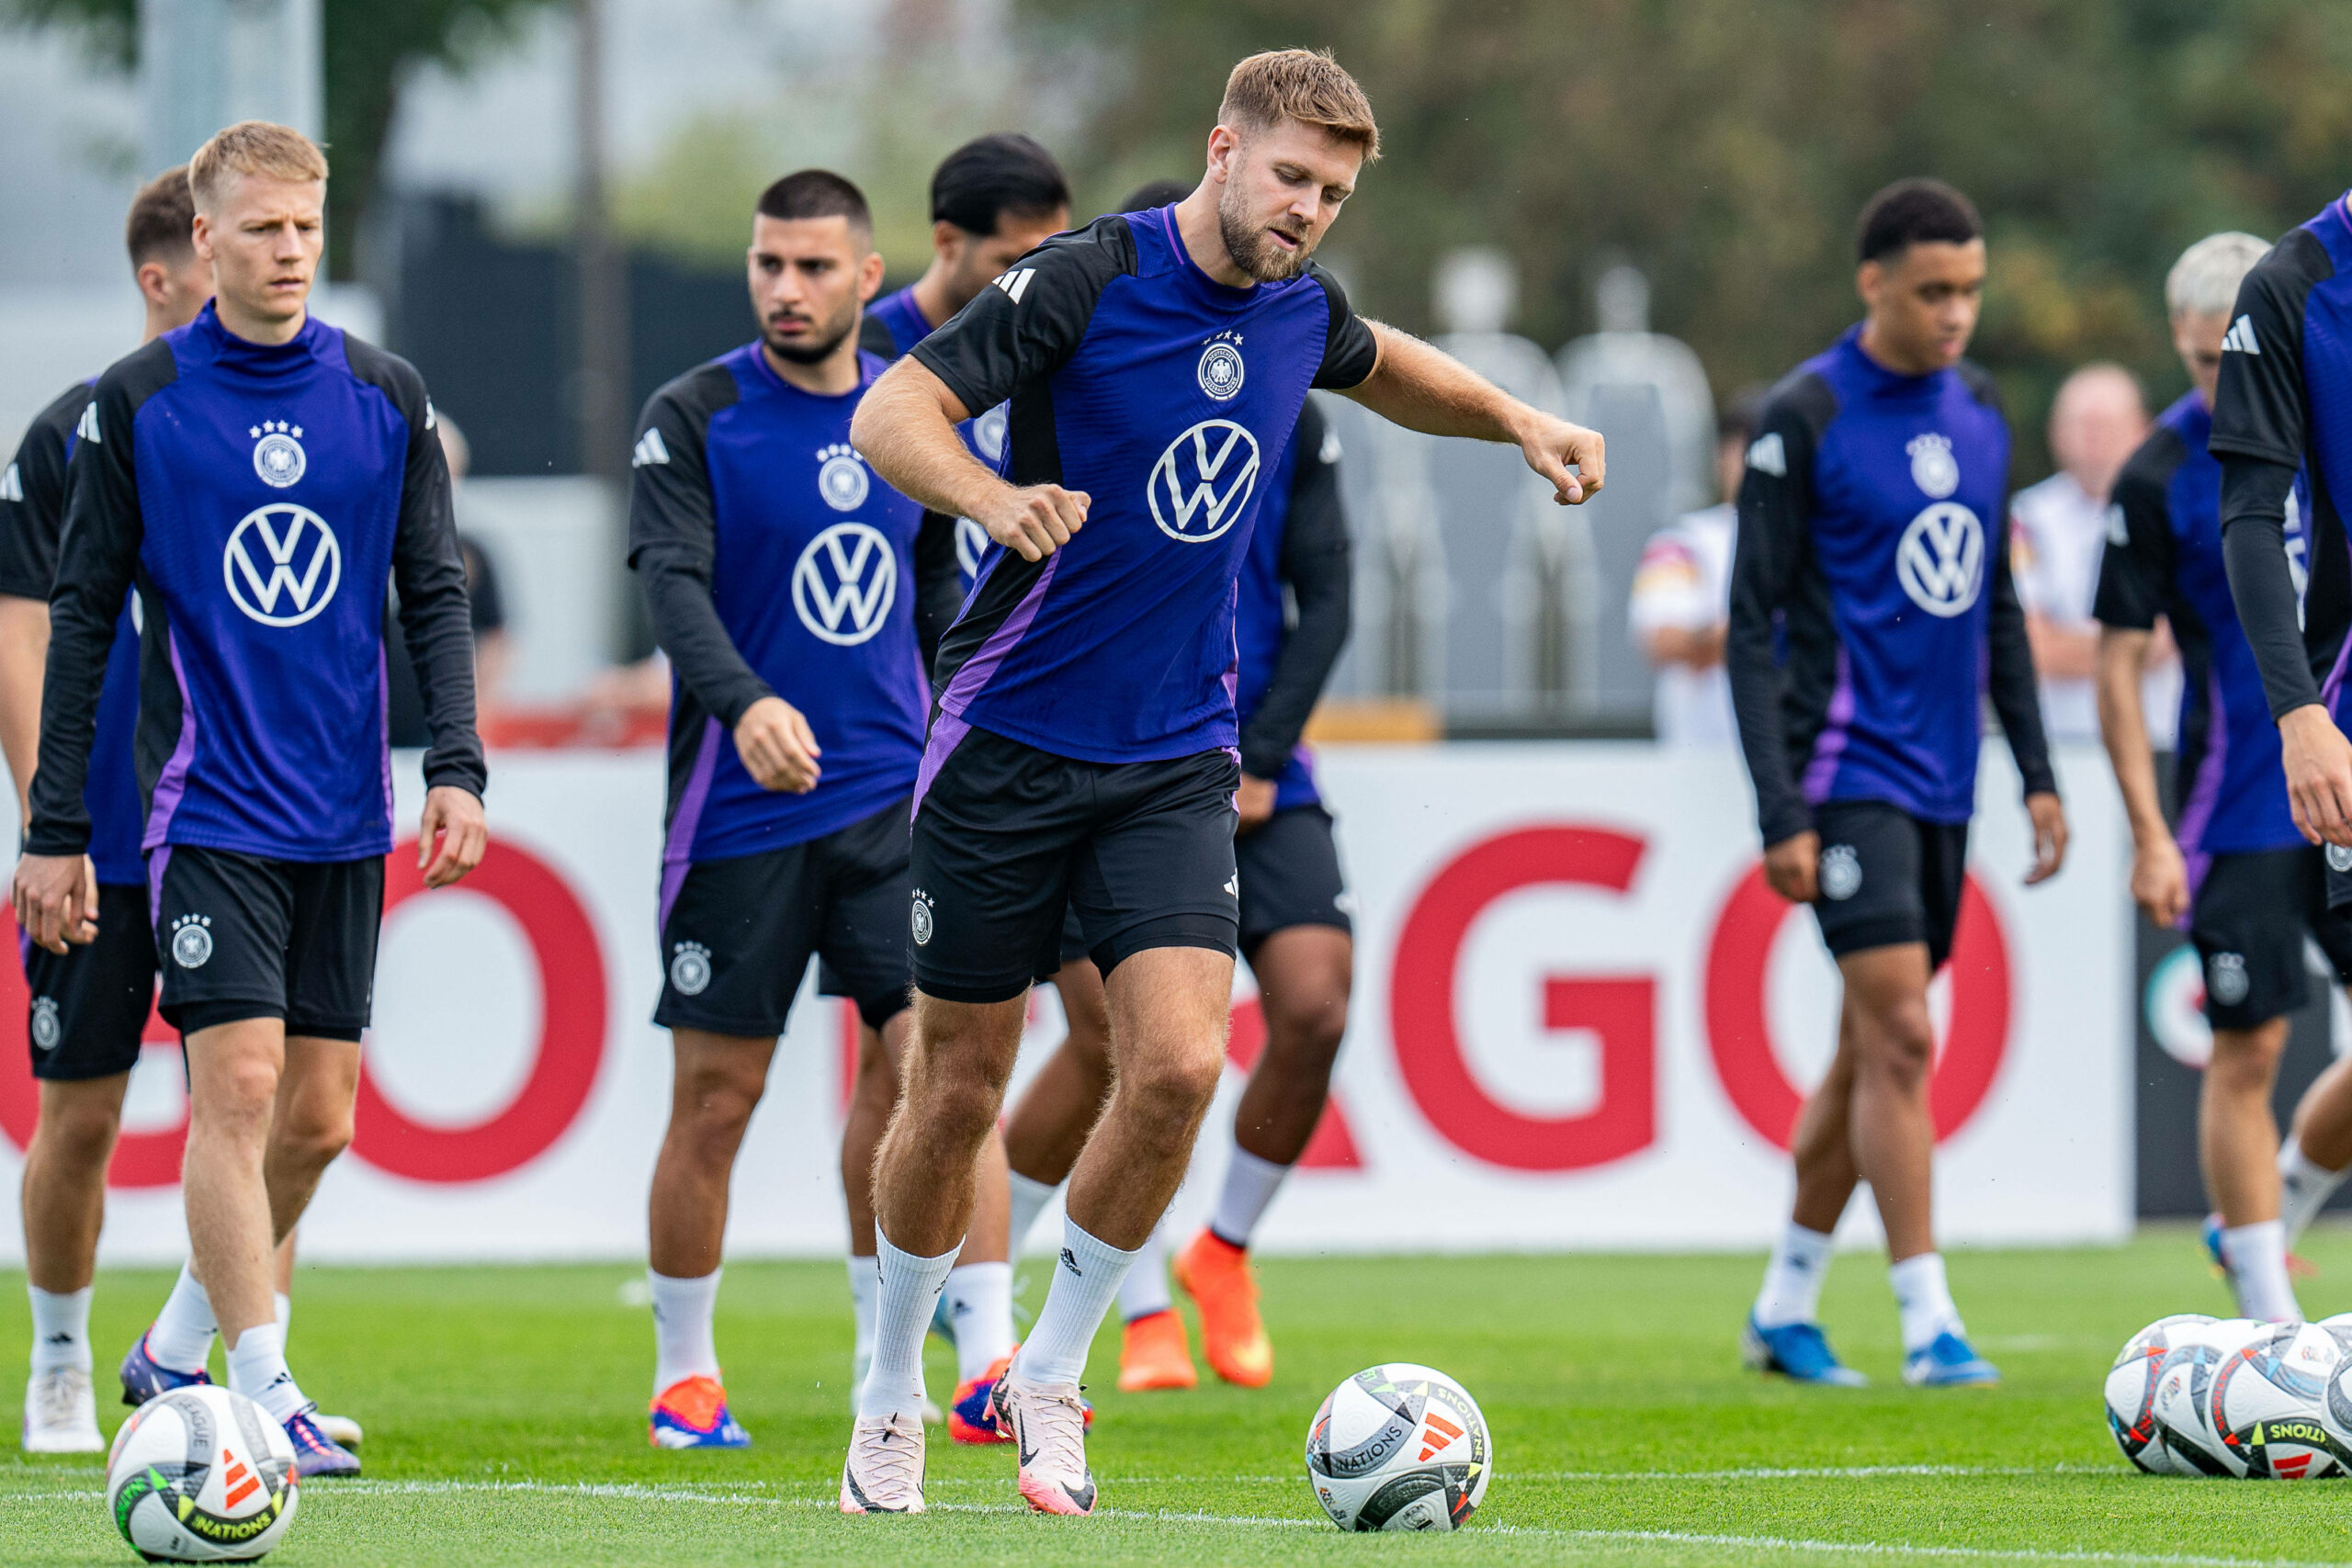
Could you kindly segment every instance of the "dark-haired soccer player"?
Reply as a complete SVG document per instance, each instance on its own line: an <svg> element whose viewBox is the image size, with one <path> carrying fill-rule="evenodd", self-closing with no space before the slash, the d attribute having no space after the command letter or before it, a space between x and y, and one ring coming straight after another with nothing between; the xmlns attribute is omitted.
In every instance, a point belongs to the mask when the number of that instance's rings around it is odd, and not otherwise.
<svg viewBox="0 0 2352 1568"><path fill-rule="evenodd" d="M2067 834L2043 736L2022 614L2011 579L2007 536L2009 434L1987 376L1962 357L1977 320L1986 262L1977 213L1960 193L1931 180L1905 180L1878 192L1860 215L1858 284L1866 320L1773 389L1742 485L1726 662L1773 889L1813 907L1845 987L1836 1057L1793 1128L1796 1203L1744 1333L1750 1364L1810 1382L1861 1383L1830 1351L1815 1314L1836 1227L1859 1179L1870 1181L1884 1229L1901 1319L1905 1382L1935 1386L1997 1382L1998 1372L1969 1347L1932 1235L1929 979L1948 958L1961 904L1986 685L2022 777L2037 851L2029 886L2056 874Z"/></svg>
<svg viewBox="0 0 2352 1568"><path fill-rule="evenodd" d="M776 180L757 200L747 265L759 339L668 384L646 406L633 457L630 558L675 675L660 926L665 981L655 1020L673 1033L673 1100L650 1196L650 1269L658 1355L649 1438L658 1447L742 1447L750 1438L727 1408L712 1334L731 1168L812 953L820 953L895 1056L907 1030L908 819L928 695L916 629L920 508L875 479L847 443L851 417L883 364L858 349L859 320L883 273L865 199L850 181L808 169ZM959 1348L984 1371L1012 1349L1009 1280L960 1324ZM871 1301L871 1244L851 1278ZM852 1181L853 1217L865 1194ZM992 1421L971 1440L996 1440Z"/></svg>
<svg viewBox="0 0 2352 1568"><path fill-rule="evenodd" d="M89 857L96 924L90 942L61 954L28 945L24 952L32 1070L40 1087L40 1114L25 1163L23 1198L28 1282L34 1334L21 1440L27 1452L102 1452L106 1446L96 1421L88 1318L107 1165L119 1131L122 1100L153 1000L156 962L140 844L142 816L131 749L138 716L138 633L127 605L119 619L97 706L97 740L85 795L92 824ZM39 744L41 683L50 637L49 604L65 511L67 467L96 380L77 382L36 416L0 481L0 739L17 790L20 820L29 820L28 790ZM211 268L192 247L193 208L185 165L158 175L136 194L126 225L127 251L144 305L144 343L190 321L212 294Z"/></svg>
<svg viewBox="0 0 2352 1568"><path fill-rule="evenodd" d="M2343 196L2278 240L2242 283L2222 349L2209 448L2221 461L2222 549L2234 605L2258 666L2268 710L2277 724L2292 823L2307 842L2325 845L2327 903L2332 910L2352 902L2352 742L2346 739L2345 671L2352 662L2352 568L2341 497L2352 492L2352 204ZM2283 1227L2290 1240L2352 1166L2352 1108L2329 1075L2307 1092L2281 1161ZM2303 531L2309 552L2308 587L2300 603L2284 546L2300 471L2307 482Z"/></svg>
<svg viewBox="0 0 2352 1568"><path fill-rule="evenodd" d="M2264 1321L2301 1320L2290 1277L2272 1091L2290 1014L2308 996L2304 935L2316 942L2344 980L2352 979L2352 919L2326 906L2324 856L2295 829L2279 759L2279 742L2251 649L2236 616L2222 560L2222 467L2209 450L2212 398L2241 282L2270 247L2251 234L2218 233L2189 247L2170 272L2165 295L2177 348L2194 383L2122 468L2097 592L2100 721L2135 839L2132 896L2159 925L2186 924L2203 966L2213 1052L2201 1088L2199 1150L2214 1211L2206 1239L2230 1279L2243 1315ZM2165 823L2141 704L2140 680L2157 615L2167 617L2183 659L2177 838ZM2306 1104L2341 1105L2352 1064L2336 1063L2312 1089ZM2298 526L2288 547L2300 558L2307 546Z"/></svg>
<svg viewBox="0 0 2352 1568"><path fill-rule="evenodd" d="M349 1137L363 1032L369 1020L391 794L384 716L382 596L392 581L432 728L419 855L428 887L461 878L486 849L464 576L452 531L447 471L423 382L408 364L310 317L305 303L322 248L325 159L314 143L287 128L248 120L217 133L190 160L194 246L214 271L214 303L107 371L81 423L51 612L52 630L28 840L13 897L26 935L54 953L85 932L84 870L93 826L85 800L105 671L126 592L136 581L142 607L138 759L145 798L148 886L163 970L162 1014L184 1032L191 1108L183 1179L194 1265L174 1292L199 1292L228 1346L229 1382L285 1425L304 1474L356 1473L358 1461L322 1434L288 1367L273 1302L272 1257ZM144 1336L122 1365L130 1399L204 1380L203 1367L163 1364Z"/></svg>
<svg viewBox="0 0 2352 1568"><path fill-rule="evenodd" d="M1035 1509L1080 1515L1094 1507L1079 1383L1088 1347L1134 1256L1173 1193L1220 1073L1238 931L1234 598L1270 458L1286 445L1310 385L1333 386L1415 429L1517 444L1565 503L1579 502L1601 480L1599 437L1516 401L1430 346L1358 318L1311 255L1377 144L1371 108L1355 83L1329 56L1290 50L1245 59L1229 78L1199 188L1171 209L1102 218L1030 254L875 384L856 416L854 440L886 479L935 511L979 520L994 541L967 608L942 645L915 807L912 908L917 1017L903 1099L877 1163L876 1203L882 1287L876 1350L843 1471L839 1506L853 1513L922 1508L922 1337L971 1213L975 1158L993 1125L1022 1033L1024 994L1074 902L1111 998L1116 1088L1074 1171L1059 1264L1038 1317L993 1399L1020 1446L1020 1491ZM1003 478L973 460L954 423L1011 399Z"/></svg>

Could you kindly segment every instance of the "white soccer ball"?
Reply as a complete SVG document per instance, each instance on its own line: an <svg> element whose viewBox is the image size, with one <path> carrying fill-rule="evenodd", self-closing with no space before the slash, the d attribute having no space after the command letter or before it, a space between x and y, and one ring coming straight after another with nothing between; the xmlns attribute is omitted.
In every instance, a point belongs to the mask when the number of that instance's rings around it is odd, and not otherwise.
<svg viewBox="0 0 2352 1568"><path fill-rule="evenodd" d="M2223 1359L2214 1372L2209 1416L2222 1461L2233 1474L2254 1479L2304 1480L2340 1475L2352 1466L2352 1453L2329 1431L2324 1418L2328 1392L2346 1362L2345 1346L2332 1331L2318 1325L2295 1323L2272 1325Z"/></svg>
<svg viewBox="0 0 2352 1568"><path fill-rule="evenodd" d="M2154 1412L2159 1371L2166 1355L2191 1335L2210 1326L2215 1320L2204 1314L2177 1314L2156 1320L2128 1340L2115 1359L2104 1383L2105 1404L2110 1432L2125 1457L2140 1470L2155 1474L2181 1474L2161 1438Z"/></svg>
<svg viewBox="0 0 2352 1568"><path fill-rule="evenodd" d="M1451 1530L1464 1524L1483 1499L1491 1474L1492 1456L1486 1423L1475 1401L1456 1382L1431 1369L1412 1363L1388 1363L1368 1369L1340 1385L1320 1405L1306 1445L1308 1478L1319 1503L1341 1530Z"/></svg>
<svg viewBox="0 0 2352 1568"><path fill-rule="evenodd" d="M296 1455L283 1427L248 1398L218 1385L198 1385L163 1393L139 1407L116 1435L107 1463L107 1506L125 1540L149 1562L208 1562L257 1560L279 1543L292 1521L299 1498Z"/></svg>
<svg viewBox="0 0 2352 1568"><path fill-rule="evenodd" d="M2225 1359L2270 1328L2269 1325L2241 1319L2225 1319L2181 1336L2158 1366L2154 1407L2156 1427L2176 1472L2184 1475L2226 1477L2234 1473L2224 1456L2222 1442L2211 1425L2211 1395L2215 1373Z"/></svg>

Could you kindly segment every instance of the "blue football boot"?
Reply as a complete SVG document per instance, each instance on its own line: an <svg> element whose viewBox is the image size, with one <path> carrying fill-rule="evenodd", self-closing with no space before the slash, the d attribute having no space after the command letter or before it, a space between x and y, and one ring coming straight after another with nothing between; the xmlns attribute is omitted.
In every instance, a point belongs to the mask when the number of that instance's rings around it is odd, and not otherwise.
<svg viewBox="0 0 2352 1568"><path fill-rule="evenodd" d="M1754 1371L1782 1375L1797 1382L1840 1387L1864 1387L1869 1383L1865 1375L1842 1364L1829 1347L1818 1323L1802 1322L1766 1328L1758 1325L1751 1313L1743 1328L1743 1360Z"/></svg>
<svg viewBox="0 0 2352 1568"><path fill-rule="evenodd" d="M212 1381L203 1368L187 1373L165 1366L155 1360L149 1351L146 1332L126 1354L120 1364L119 1374L123 1404L136 1407L163 1393L184 1387L209 1384Z"/></svg>
<svg viewBox="0 0 2352 1568"><path fill-rule="evenodd" d="M307 1405L282 1423L296 1453L298 1473L304 1478L357 1477L361 1470L361 1460L323 1434L313 1418L314 1406Z"/></svg>
<svg viewBox="0 0 2352 1568"><path fill-rule="evenodd" d="M1904 1382L1914 1387L1995 1386L2002 1378L1995 1366L1981 1357L1960 1334L1946 1329L1928 1346L1905 1354L1903 1371Z"/></svg>

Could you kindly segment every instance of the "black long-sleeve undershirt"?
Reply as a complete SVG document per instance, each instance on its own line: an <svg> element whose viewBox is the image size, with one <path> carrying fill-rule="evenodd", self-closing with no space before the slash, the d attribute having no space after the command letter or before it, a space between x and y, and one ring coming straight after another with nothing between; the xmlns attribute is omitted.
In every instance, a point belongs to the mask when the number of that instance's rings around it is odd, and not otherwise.
<svg viewBox="0 0 2352 1568"><path fill-rule="evenodd" d="M1324 420L1310 402L1302 412L1294 440L1297 445L1280 568L1296 607L1296 618L1284 637L1270 682L1239 737L1242 768L1251 777L1272 780L1283 771L1351 631L1352 570L1351 545L1338 483L1336 449L1329 442Z"/></svg>
<svg viewBox="0 0 2352 1568"><path fill-rule="evenodd" d="M2297 471L2292 466L2233 453L2223 453L2221 513L2224 561L2236 614L2256 658L2273 720L2294 709L2322 702L2321 691L2312 672L2301 626L2298 597L2285 549L2286 510Z"/></svg>

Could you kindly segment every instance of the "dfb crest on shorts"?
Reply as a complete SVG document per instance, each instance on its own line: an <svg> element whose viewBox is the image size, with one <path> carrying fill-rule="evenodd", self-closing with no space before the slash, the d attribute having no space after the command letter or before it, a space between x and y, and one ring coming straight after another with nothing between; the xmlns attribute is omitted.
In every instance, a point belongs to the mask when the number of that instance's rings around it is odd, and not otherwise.
<svg viewBox="0 0 2352 1568"><path fill-rule="evenodd" d="M2330 869L2340 874L2352 874L2352 850L2332 843L2325 846L2326 863Z"/></svg>
<svg viewBox="0 0 2352 1568"><path fill-rule="evenodd" d="M871 638L884 625L894 602L898 568L896 553L882 532L863 522L843 522L826 528L808 545L794 568L790 585L794 607L804 626L820 640L838 646L856 646Z"/></svg>
<svg viewBox="0 0 2352 1568"><path fill-rule="evenodd" d="M257 477L274 489L287 489L300 481L307 468L307 457L300 440L303 430L284 421L266 421L249 428L249 435L256 440L252 459Z"/></svg>
<svg viewBox="0 0 2352 1568"><path fill-rule="evenodd" d="M1974 511L1958 502L1939 502L1922 510L1906 528L1897 547L1897 577L1907 596L1920 608L1940 618L1955 617L1970 610L1980 597L1984 573L1984 530Z"/></svg>
<svg viewBox="0 0 2352 1568"><path fill-rule="evenodd" d="M851 446L835 444L820 449L818 482L821 496L830 507L840 512L853 512L865 502L871 486L866 468Z"/></svg>
<svg viewBox="0 0 2352 1568"><path fill-rule="evenodd" d="M919 888L913 891L910 913L910 932L913 942L918 945L927 945L935 931L932 897L925 892Z"/></svg>
<svg viewBox="0 0 2352 1568"><path fill-rule="evenodd" d="M1940 434L1929 433L1917 436L1906 445L1912 477L1918 489L1932 500L1945 500L1955 491L1960 482L1960 473L1950 439Z"/></svg>
<svg viewBox="0 0 2352 1568"><path fill-rule="evenodd" d="M340 581L340 547L334 533L319 514L305 507L283 501L256 508L235 525L224 551L224 581L232 602L249 618L274 628L298 626L315 617L334 597Z"/></svg>
<svg viewBox="0 0 2352 1568"><path fill-rule="evenodd" d="M1836 844L1824 849L1820 857L1817 877L1821 896L1835 902L1851 898L1860 889L1864 876L1856 849L1852 845Z"/></svg>
<svg viewBox="0 0 2352 1568"><path fill-rule="evenodd" d="M44 1053L53 1051L62 1040L62 1024L59 1005L53 998L40 996L32 1002L29 1028L31 1041L35 1047Z"/></svg>
<svg viewBox="0 0 2352 1568"><path fill-rule="evenodd" d="M675 944L669 968L670 982L673 990L682 996L697 996L707 989L713 976L709 950L699 942L683 942Z"/></svg>
<svg viewBox="0 0 2352 1568"><path fill-rule="evenodd" d="M1197 423L1175 438L1156 463L1148 480L1148 502L1156 524L1168 537L1187 543L1209 542L1223 536L1244 513L1261 465L1258 440L1244 426L1226 419L1212 419Z"/></svg>
<svg viewBox="0 0 2352 1568"><path fill-rule="evenodd" d="M183 967L191 970L203 966L214 953L214 942L209 931L210 918L194 914L180 916L172 922L169 949L174 961Z"/></svg>
<svg viewBox="0 0 2352 1568"><path fill-rule="evenodd" d="M1237 395L1243 386L1246 371L1238 341L1221 337L1206 344L1196 369L1199 385L1211 398L1220 401L1227 400Z"/></svg>
<svg viewBox="0 0 2352 1568"><path fill-rule="evenodd" d="M2235 1006L2244 1002L2249 994L2250 985L2244 955L2233 953L2217 953L2211 957L2207 965L2207 990L2211 1000L2224 1007Z"/></svg>

